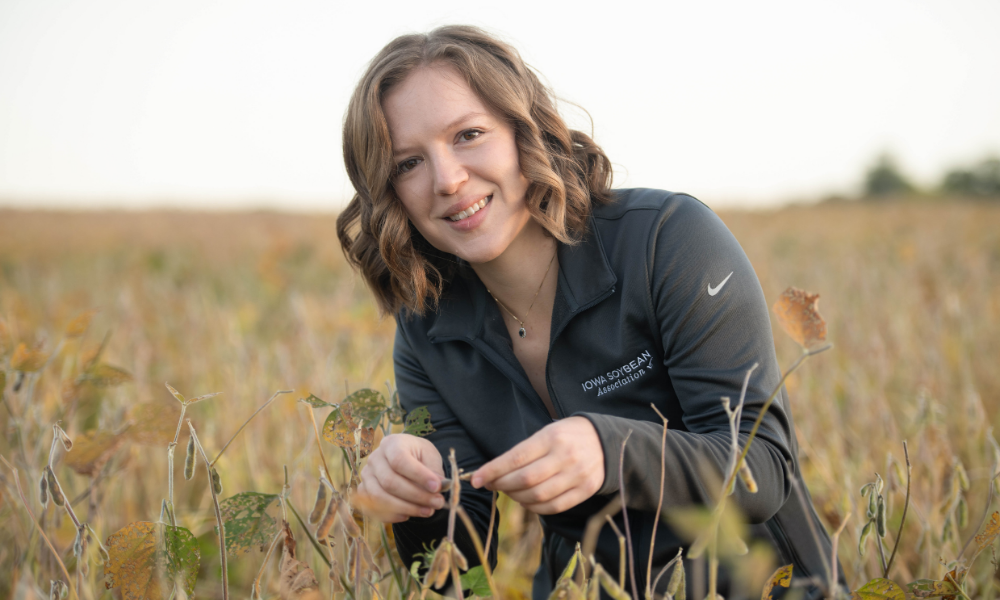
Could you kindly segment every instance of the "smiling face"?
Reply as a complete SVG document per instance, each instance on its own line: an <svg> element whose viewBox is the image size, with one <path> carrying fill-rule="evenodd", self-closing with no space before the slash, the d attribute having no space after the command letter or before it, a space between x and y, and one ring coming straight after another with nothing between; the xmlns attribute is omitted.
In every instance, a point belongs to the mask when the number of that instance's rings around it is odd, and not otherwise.
<svg viewBox="0 0 1000 600"><path fill-rule="evenodd" d="M521 171L513 129L501 118L492 113L452 67L438 64L420 67L387 93L383 101L383 110L388 122L397 172L391 183L410 220L427 241L440 251L455 255L473 264L487 263L502 255L522 234L532 218L524 200L529 183Z"/></svg>

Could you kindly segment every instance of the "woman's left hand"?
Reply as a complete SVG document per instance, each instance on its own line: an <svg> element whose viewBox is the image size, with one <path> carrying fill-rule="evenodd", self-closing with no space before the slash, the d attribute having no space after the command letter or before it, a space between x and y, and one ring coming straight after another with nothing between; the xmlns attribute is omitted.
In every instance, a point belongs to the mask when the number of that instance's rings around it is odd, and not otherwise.
<svg viewBox="0 0 1000 600"><path fill-rule="evenodd" d="M546 426L502 455L480 467L472 476L471 483L476 488L484 487L503 492L532 512L545 515L558 513L573 507L592 496L603 485L605 473L603 449L596 431L588 418L576 416L563 419Z"/></svg>

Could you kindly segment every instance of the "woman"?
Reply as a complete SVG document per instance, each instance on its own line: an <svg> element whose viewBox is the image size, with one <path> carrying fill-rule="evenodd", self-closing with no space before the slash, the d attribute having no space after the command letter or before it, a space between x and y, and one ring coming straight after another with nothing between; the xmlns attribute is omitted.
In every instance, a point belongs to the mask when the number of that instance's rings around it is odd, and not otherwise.
<svg viewBox="0 0 1000 600"><path fill-rule="evenodd" d="M662 423L650 404L667 416L665 508L711 502L728 457L729 426L719 397L738 398L744 375L754 365L740 428L744 441L760 407L780 379L763 292L741 248L718 218L692 197L653 190L610 190L611 162L586 134L566 128L548 92L512 48L476 28L455 26L395 39L374 58L352 97L344 126L344 156L356 194L338 221L338 234L348 259L361 271L384 313L396 314L395 372L403 408L428 407L436 431L425 439L404 434L388 435L368 460L359 490L372 514L394 525L396 544L405 562L444 535L447 513L441 487L448 449L455 448L459 467L474 475L461 500L483 536L489 521L491 490L501 491L540 516L545 533L542 563L535 578L534 597L545 598L582 535L587 520L625 486L630 530L635 541L637 581L645 582L651 530L658 501ZM767 413L746 460L760 485L756 494L739 482L732 500L753 524L751 534L772 545L783 564L794 563L796 577L823 579L831 548L803 486L793 487L798 452L784 393ZM685 542L666 526L659 528L652 564L664 565ZM618 565L618 541L607 527L598 541L597 558L615 573ZM459 544L467 558L476 555L459 527ZM629 431L622 479L617 464Z"/></svg>

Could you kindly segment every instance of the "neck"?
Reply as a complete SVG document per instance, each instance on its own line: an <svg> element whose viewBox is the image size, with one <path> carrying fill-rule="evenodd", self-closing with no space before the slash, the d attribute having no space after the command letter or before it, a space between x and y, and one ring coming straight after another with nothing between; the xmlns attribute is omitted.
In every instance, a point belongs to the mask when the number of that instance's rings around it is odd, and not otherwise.
<svg viewBox="0 0 1000 600"><path fill-rule="evenodd" d="M553 293L555 286L550 283L558 279L552 276L553 272L558 272L557 266L553 261L558 243L540 226L534 220L530 220L523 231L500 256L486 263L471 264L472 267L491 294L521 319L538 292L538 302L545 296L549 296L548 287ZM543 278L550 284L544 285Z"/></svg>

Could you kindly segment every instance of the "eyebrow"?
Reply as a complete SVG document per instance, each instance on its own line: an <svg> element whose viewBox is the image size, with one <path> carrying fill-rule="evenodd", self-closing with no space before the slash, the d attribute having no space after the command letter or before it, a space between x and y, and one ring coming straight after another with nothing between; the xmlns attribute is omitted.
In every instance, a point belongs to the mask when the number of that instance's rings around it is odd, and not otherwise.
<svg viewBox="0 0 1000 600"><path fill-rule="evenodd" d="M447 131L455 128L464 122L479 117L485 117L492 116L486 113L474 111L463 115L455 119L446 125L444 129ZM393 157L404 154L408 154L412 150L408 147L402 147L397 149L393 148Z"/></svg>

